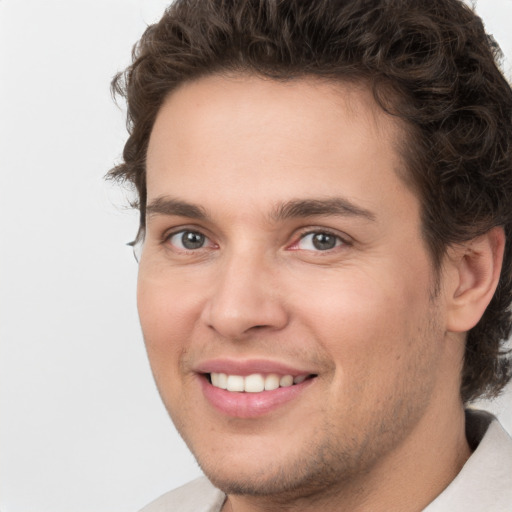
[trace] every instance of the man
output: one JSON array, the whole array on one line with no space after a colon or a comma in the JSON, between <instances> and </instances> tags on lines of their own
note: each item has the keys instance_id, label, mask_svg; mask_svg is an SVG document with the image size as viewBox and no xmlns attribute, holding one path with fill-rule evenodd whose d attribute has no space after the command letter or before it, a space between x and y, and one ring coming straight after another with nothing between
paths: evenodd
<instances>
[{"instance_id":1,"label":"man","mask_svg":"<svg viewBox=\"0 0 512 512\"><path fill-rule=\"evenodd\" d=\"M457 0L285 0L177 0L157 24L148 28L135 50L133 65L113 82L115 90L127 97L130 134L122 162L110 175L134 183L140 207L138 308L150 362L164 405L207 477L163 496L144 511L455 511L512 510L512 442L494 417L464 408L477 397L497 395L512 376L505 345L511 329L510 307L512 280L512 92L494 63L497 48L469 8Z\"/></svg>"}]
</instances>

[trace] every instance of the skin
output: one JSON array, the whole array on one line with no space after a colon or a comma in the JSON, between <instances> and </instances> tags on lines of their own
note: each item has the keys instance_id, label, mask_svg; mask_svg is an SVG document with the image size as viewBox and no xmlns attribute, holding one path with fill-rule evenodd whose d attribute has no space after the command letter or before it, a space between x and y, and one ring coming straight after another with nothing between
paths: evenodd
<instances>
[{"instance_id":1,"label":"skin","mask_svg":"<svg viewBox=\"0 0 512 512\"><path fill-rule=\"evenodd\" d=\"M402 126L379 110L364 86L325 83L309 79L282 83L249 76L212 76L184 85L172 93L160 110L151 135L147 160L148 217L138 281L139 313L150 362L161 397L176 426L212 482L228 494L224 511L288 510L420 511L450 483L470 454L464 434L464 418L459 392L465 330L477 321L492 293L496 247L500 248L500 234L452 252L443 265L437 294L430 256L421 235L420 204L414 192L399 177L404 165L397 148L404 135ZM252 418L234 418L220 412L204 396L197 369L202 362L217 358L236 360L262 359L282 363L317 375L296 398L269 413ZM350 202L356 213L276 215L280 205L299 200L327 201L337 197ZM181 243L182 230L205 234L204 246L188 251ZM312 232L334 235L336 246L320 251L312 244ZM177 209L171 199L200 207L205 216L198 218L193 209ZM488 264L489 272L481 272L479 264Z\"/></svg>"}]
</instances>

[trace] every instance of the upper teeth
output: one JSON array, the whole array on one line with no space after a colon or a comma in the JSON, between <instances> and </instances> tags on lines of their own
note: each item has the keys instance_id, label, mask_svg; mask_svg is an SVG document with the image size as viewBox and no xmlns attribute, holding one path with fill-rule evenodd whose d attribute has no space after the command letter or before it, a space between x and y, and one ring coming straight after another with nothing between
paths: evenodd
<instances>
[{"instance_id":1,"label":"upper teeth","mask_svg":"<svg viewBox=\"0 0 512 512\"><path fill-rule=\"evenodd\" d=\"M303 382L307 378L307 374L294 377L291 375L283 375L271 374L265 375L257 373L246 376L230 375L223 373L217 373L213 372L210 374L212 386L230 391L243 392L257 392L274 390L280 387L286 387Z\"/></svg>"}]
</instances>

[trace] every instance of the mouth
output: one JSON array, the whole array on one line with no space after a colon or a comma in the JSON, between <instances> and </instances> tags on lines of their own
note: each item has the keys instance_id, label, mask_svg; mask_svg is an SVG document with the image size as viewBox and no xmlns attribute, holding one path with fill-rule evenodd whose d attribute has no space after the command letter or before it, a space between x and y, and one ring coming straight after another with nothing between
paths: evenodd
<instances>
[{"instance_id":1,"label":"mouth","mask_svg":"<svg viewBox=\"0 0 512 512\"><path fill-rule=\"evenodd\" d=\"M317 374L302 374L295 375L288 373L249 373L242 375L234 373L216 372L200 373L200 380L205 398L216 410L231 418L243 418L247 419L261 417L279 410L288 403L294 402L316 381Z\"/></svg>"},{"instance_id":2,"label":"mouth","mask_svg":"<svg viewBox=\"0 0 512 512\"><path fill-rule=\"evenodd\" d=\"M317 381L318 373L309 372L303 367L294 367L282 362L263 359L253 359L239 360L227 358L213 359L199 363L194 369L200 384L204 398L218 412L225 416L232 418L250 418L265 417L269 414L288 410L287 404L300 403L299 397L304 396L308 389L317 388L313 385Z\"/></svg>"},{"instance_id":3,"label":"mouth","mask_svg":"<svg viewBox=\"0 0 512 512\"><path fill-rule=\"evenodd\" d=\"M231 392L244 393L259 393L267 391L273 391L280 388L287 388L301 384L307 380L315 378L316 374L303 374L299 375L271 373L267 374L259 373L254 373L246 376L219 372L204 373L206 379L213 387Z\"/></svg>"}]
</instances>

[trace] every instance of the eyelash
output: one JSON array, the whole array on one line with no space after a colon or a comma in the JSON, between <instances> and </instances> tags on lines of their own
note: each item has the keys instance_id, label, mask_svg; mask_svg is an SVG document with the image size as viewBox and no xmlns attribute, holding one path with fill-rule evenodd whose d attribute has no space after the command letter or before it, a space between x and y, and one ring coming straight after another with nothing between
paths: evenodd
<instances>
[{"instance_id":1,"label":"eyelash","mask_svg":"<svg viewBox=\"0 0 512 512\"><path fill-rule=\"evenodd\" d=\"M171 239L176 236L181 234L182 238L187 233L198 235L204 238L204 241L211 241L210 238L201 231L197 229L189 228L180 228L182 229L177 229L170 232L165 233L162 239L162 244L168 244L172 246ZM179 248L178 250L189 254L191 253L195 253L199 250L205 248L202 246L195 249Z\"/></svg>"},{"instance_id":2,"label":"eyelash","mask_svg":"<svg viewBox=\"0 0 512 512\"><path fill-rule=\"evenodd\" d=\"M341 246L347 246L351 245L347 238L343 237L339 234L335 232L328 229L318 227L320 228L309 228L305 230L300 233L298 239L291 244L288 248L290 250L300 250L298 246L307 236L312 235L327 235L331 237L334 237L336 245L332 248L324 250L316 249L318 250L310 250L313 252L323 253L328 253L332 251Z\"/></svg>"},{"instance_id":3,"label":"eyelash","mask_svg":"<svg viewBox=\"0 0 512 512\"><path fill-rule=\"evenodd\" d=\"M335 238L335 246L324 250L304 249L313 252L323 253L328 253L342 246L349 246L352 244L346 238L341 236L337 233L325 228L318 228L314 229L308 228L308 229L298 233L298 237L290 244L286 246L286 250L302 250L298 246L308 235L326 235ZM162 244L168 244L172 246L180 252L189 254L196 253L200 250L206 248L204 245L195 249L177 248L171 242L172 238L178 235L184 236L187 233L198 235L204 238L205 242L210 241L214 248L218 248L218 245L211 242L211 239L200 230L191 228L182 228L165 233L162 238Z\"/></svg>"}]
</instances>

